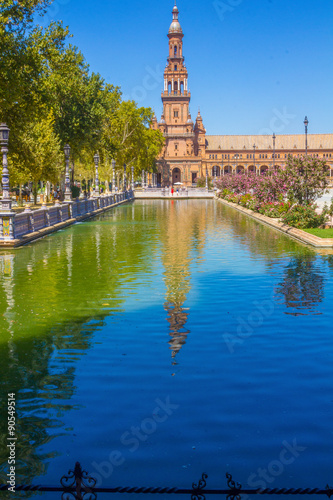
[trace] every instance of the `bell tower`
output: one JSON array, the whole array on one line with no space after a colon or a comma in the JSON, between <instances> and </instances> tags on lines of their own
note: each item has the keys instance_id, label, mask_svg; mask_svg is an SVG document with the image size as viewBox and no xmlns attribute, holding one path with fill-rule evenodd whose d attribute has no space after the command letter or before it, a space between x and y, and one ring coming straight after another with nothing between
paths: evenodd
<instances>
[{"instance_id":1,"label":"bell tower","mask_svg":"<svg viewBox=\"0 0 333 500\"><path fill-rule=\"evenodd\" d=\"M161 176L163 176L162 184L168 184L180 182L184 184L192 184L195 177L199 171L199 165L193 165L193 161L198 164L198 157L194 154L199 150L196 144L197 138L189 109L191 97L188 87L188 74L183 53L183 41L184 35L179 20L179 12L176 1L172 11L173 18L168 32L169 50L166 67L164 73L164 89L161 95L163 106L163 112L158 126L165 138L165 145L159 161Z\"/></svg>"},{"instance_id":2,"label":"bell tower","mask_svg":"<svg viewBox=\"0 0 333 500\"><path fill-rule=\"evenodd\" d=\"M165 119L167 124L172 125L179 125L187 120L189 112L190 94L188 91L188 73L184 62L183 49L183 32L178 19L179 11L175 1L175 5L172 12L173 18L168 34L169 42L169 54L166 67L164 73L164 91L162 94L162 99Z\"/></svg>"}]
</instances>

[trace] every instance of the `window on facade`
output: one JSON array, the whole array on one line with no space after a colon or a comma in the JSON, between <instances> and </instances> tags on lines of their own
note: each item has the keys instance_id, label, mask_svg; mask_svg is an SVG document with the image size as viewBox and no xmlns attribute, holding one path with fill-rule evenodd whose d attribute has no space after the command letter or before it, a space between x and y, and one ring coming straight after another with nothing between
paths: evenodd
<instances>
[{"instance_id":1,"label":"window on facade","mask_svg":"<svg viewBox=\"0 0 333 500\"><path fill-rule=\"evenodd\" d=\"M178 150L178 144L175 144L175 150Z\"/></svg>"},{"instance_id":2,"label":"window on facade","mask_svg":"<svg viewBox=\"0 0 333 500\"><path fill-rule=\"evenodd\" d=\"M174 55L177 55L177 46L175 46L174 49Z\"/></svg>"},{"instance_id":3,"label":"window on facade","mask_svg":"<svg viewBox=\"0 0 333 500\"><path fill-rule=\"evenodd\" d=\"M174 66L174 71L177 71L177 65Z\"/></svg>"},{"instance_id":4,"label":"window on facade","mask_svg":"<svg viewBox=\"0 0 333 500\"><path fill-rule=\"evenodd\" d=\"M178 111L174 111L174 118L178 118L179 114L179 112Z\"/></svg>"}]
</instances>

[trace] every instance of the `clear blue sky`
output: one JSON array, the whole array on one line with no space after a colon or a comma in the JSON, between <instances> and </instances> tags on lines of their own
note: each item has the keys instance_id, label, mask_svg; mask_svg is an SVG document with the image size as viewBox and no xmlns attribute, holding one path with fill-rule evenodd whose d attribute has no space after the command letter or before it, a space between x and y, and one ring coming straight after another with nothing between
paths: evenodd
<instances>
[{"instance_id":1,"label":"clear blue sky","mask_svg":"<svg viewBox=\"0 0 333 500\"><path fill-rule=\"evenodd\" d=\"M280 134L303 133L305 114L309 119L309 133L333 133L333 63L333 2L329 0L226 0L217 1L177 0L184 36L184 54L189 76L189 86L192 94L191 111L195 120L199 105L208 134L253 134L274 132ZM133 98L140 105L154 108L159 120L162 108L160 95L163 87L163 73L168 53L168 41L167 34L172 17L173 0L118 1L56 0L49 10L44 22L61 19L74 36L72 42L83 52L93 72L98 72L110 83L120 86L126 98Z\"/></svg>"}]
</instances>

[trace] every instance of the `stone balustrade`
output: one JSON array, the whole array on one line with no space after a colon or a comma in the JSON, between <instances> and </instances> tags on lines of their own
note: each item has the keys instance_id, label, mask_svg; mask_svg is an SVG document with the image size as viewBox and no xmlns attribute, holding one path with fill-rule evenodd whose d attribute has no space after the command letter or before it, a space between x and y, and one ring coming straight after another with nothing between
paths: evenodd
<instances>
[{"instance_id":1,"label":"stone balustrade","mask_svg":"<svg viewBox=\"0 0 333 500\"><path fill-rule=\"evenodd\" d=\"M12 225L13 231L12 237L9 237L5 230L0 231L0 246L4 247L13 246L19 246L27 242L40 237L63 227L74 223L79 220L83 220L92 216L97 215L107 209L126 201L134 199L134 193L131 191L114 194L107 194L96 197L62 203L56 202L55 205L48 207L46 205L37 210L31 210L29 206L21 213L15 214L15 212L0 213L0 228L5 228L9 218Z\"/></svg>"}]
</instances>

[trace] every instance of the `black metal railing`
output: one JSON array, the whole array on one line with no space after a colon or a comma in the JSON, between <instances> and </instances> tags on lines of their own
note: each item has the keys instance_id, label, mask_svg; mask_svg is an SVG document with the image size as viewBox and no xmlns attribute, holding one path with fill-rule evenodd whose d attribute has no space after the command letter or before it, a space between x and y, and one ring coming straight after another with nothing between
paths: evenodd
<instances>
[{"instance_id":1,"label":"black metal railing","mask_svg":"<svg viewBox=\"0 0 333 500\"><path fill-rule=\"evenodd\" d=\"M242 495L326 495L330 498L333 494L333 488L327 485L324 489L320 488L275 488L253 489L243 489L241 484L235 482L229 473L226 474L227 484L227 488L223 489L210 489L206 488L208 475L204 473L198 483L193 483L191 488L163 487L120 487L106 488L96 487L96 481L87 471L83 470L79 462L77 462L74 468L61 478L59 486L27 485L19 485L15 486L15 491L26 492L57 492L62 493L61 499L66 500L96 500L98 494L125 494L167 494L190 495L192 500L205 500L206 495L226 495L227 500L241 500ZM8 490L8 485L0 485L0 492Z\"/></svg>"}]
</instances>

